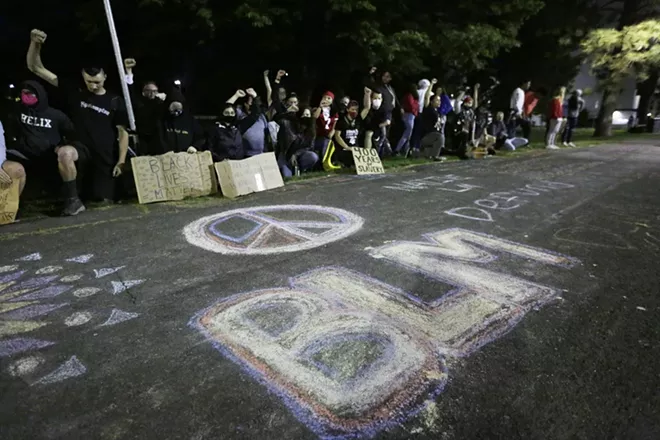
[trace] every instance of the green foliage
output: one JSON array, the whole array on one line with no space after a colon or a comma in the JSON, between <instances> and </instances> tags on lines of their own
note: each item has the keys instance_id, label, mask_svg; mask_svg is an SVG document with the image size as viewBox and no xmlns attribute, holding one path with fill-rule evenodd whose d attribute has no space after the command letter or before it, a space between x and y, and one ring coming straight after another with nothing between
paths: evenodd
<instances>
[{"instance_id":1,"label":"green foliage","mask_svg":"<svg viewBox=\"0 0 660 440\"><path fill-rule=\"evenodd\" d=\"M587 36L582 43L582 49L588 56L594 72L601 75L601 85L605 87L614 87L630 75L636 75L639 80L647 79L650 70L660 68L660 20L648 20L638 24L625 27L621 30L613 29L596 29ZM608 74L602 75L602 71Z\"/></svg>"}]
</instances>

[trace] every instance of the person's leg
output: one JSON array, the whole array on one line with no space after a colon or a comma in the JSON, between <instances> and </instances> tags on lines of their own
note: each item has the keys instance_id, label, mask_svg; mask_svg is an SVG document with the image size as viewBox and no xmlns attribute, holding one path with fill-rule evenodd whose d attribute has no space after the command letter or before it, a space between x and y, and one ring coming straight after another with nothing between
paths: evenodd
<instances>
[{"instance_id":1,"label":"person's leg","mask_svg":"<svg viewBox=\"0 0 660 440\"><path fill-rule=\"evenodd\" d=\"M530 138L531 130L531 123L528 119L524 118L520 118L520 126L522 127L523 137L524 138L528 139Z\"/></svg>"},{"instance_id":2,"label":"person's leg","mask_svg":"<svg viewBox=\"0 0 660 440\"><path fill-rule=\"evenodd\" d=\"M298 165L301 172L312 170L316 165L319 161L319 156L315 152L311 151L302 151L297 156Z\"/></svg>"},{"instance_id":3,"label":"person's leg","mask_svg":"<svg viewBox=\"0 0 660 440\"><path fill-rule=\"evenodd\" d=\"M365 132L365 134L364 145L366 149L370 149L374 147L373 146L372 140L374 132L370 130L369 130Z\"/></svg>"},{"instance_id":4,"label":"person's leg","mask_svg":"<svg viewBox=\"0 0 660 440\"><path fill-rule=\"evenodd\" d=\"M24 167L20 163L8 160L2 163L2 168L10 177L14 181L19 181L19 194L22 194L26 184L26 173Z\"/></svg>"},{"instance_id":5,"label":"person's leg","mask_svg":"<svg viewBox=\"0 0 660 440\"><path fill-rule=\"evenodd\" d=\"M550 119L548 127L546 137L546 147L554 145L555 137L554 133L557 125L557 119Z\"/></svg>"},{"instance_id":6,"label":"person's leg","mask_svg":"<svg viewBox=\"0 0 660 440\"><path fill-rule=\"evenodd\" d=\"M509 117L507 124L507 133L509 137L513 137L515 136L518 125L518 117L516 116L514 111L511 111Z\"/></svg>"},{"instance_id":7,"label":"person's leg","mask_svg":"<svg viewBox=\"0 0 660 440\"><path fill-rule=\"evenodd\" d=\"M500 146L499 149L503 151L515 151L516 148L512 140L508 139L503 139L503 141Z\"/></svg>"},{"instance_id":8,"label":"person's leg","mask_svg":"<svg viewBox=\"0 0 660 440\"><path fill-rule=\"evenodd\" d=\"M76 163L79 159L79 152L74 146L68 145L56 148L55 153L57 154L58 166L58 170L63 182L63 189L65 200L64 215L76 215L86 209L80 200L78 195L77 184L77 172Z\"/></svg>"},{"instance_id":9,"label":"person's leg","mask_svg":"<svg viewBox=\"0 0 660 440\"><path fill-rule=\"evenodd\" d=\"M409 142L412 135L413 130L414 126L414 115L411 113L405 113L402 117L402 121L404 124L404 131L395 149L395 152L400 153Z\"/></svg>"},{"instance_id":10,"label":"person's leg","mask_svg":"<svg viewBox=\"0 0 660 440\"><path fill-rule=\"evenodd\" d=\"M284 156L285 155L283 155L278 158L278 166L281 173L283 177L288 178L293 176L293 173L289 166Z\"/></svg>"},{"instance_id":11,"label":"person's leg","mask_svg":"<svg viewBox=\"0 0 660 440\"><path fill-rule=\"evenodd\" d=\"M566 141L569 145L570 146L575 146L572 142L573 134L575 127L576 129L577 123L577 118L573 117L567 119L566 127L565 129L565 133L567 133L566 137Z\"/></svg>"}]
</instances>

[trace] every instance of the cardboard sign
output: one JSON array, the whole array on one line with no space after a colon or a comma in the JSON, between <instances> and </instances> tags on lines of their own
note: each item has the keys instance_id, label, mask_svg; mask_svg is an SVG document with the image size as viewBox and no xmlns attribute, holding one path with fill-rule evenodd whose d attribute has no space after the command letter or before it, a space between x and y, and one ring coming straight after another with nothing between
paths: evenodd
<instances>
[{"instance_id":1,"label":"cardboard sign","mask_svg":"<svg viewBox=\"0 0 660 440\"><path fill-rule=\"evenodd\" d=\"M19 206L19 184L18 180L14 180L10 185L0 185L0 225L9 224L14 222Z\"/></svg>"},{"instance_id":2,"label":"cardboard sign","mask_svg":"<svg viewBox=\"0 0 660 440\"><path fill-rule=\"evenodd\" d=\"M213 169L213 162L211 153L206 152L191 154L185 152L177 153L168 153L158 156L151 156L133 157L131 161L138 197L140 204L168 201L179 200L189 197L198 197L208 195L217 192L217 183Z\"/></svg>"},{"instance_id":3,"label":"cardboard sign","mask_svg":"<svg viewBox=\"0 0 660 440\"><path fill-rule=\"evenodd\" d=\"M285 186L277 164L274 153L270 152L257 155L247 159L239 160L226 160L215 164L215 168L223 195L230 198L235 198L239 196L272 189Z\"/></svg>"},{"instance_id":4,"label":"cardboard sign","mask_svg":"<svg viewBox=\"0 0 660 440\"><path fill-rule=\"evenodd\" d=\"M352 151L357 173L359 175L383 174L385 172L380 158L376 149L354 148Z\"/></svg>"}]
</instances>

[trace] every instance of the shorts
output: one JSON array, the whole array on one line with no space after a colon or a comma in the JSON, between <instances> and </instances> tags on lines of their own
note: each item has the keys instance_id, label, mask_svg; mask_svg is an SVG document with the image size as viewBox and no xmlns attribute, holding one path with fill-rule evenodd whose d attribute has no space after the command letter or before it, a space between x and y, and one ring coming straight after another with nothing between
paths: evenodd
<instances>
[{"instance_id":1,"label":"shorts","mask_svg":"<svg viewBox=\"0 0 660 440\"><path fill-rule=\"evenodd\" d=\"M47 173L53 170L58 171L58 160L56 150L59 146L49 150L44 151L41 155L36 156L22 152L29 150L20 144L7 145L7 160L11 160L20 163L26 169L26 173L30 170L41 173ZM86 146L79 142L73 142L65 145L73 146L78 153L78 158L77 163L83 163L88 161L89 157L89 151Z\"/></svg>"}]
</instances>

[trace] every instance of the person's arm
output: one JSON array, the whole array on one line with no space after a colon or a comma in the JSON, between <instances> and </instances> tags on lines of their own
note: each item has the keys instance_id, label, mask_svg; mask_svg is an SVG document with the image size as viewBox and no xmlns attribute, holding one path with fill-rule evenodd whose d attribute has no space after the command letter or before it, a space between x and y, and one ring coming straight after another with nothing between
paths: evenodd
<instances>
[{"instance_id":1,"label":"person's arm","mask_svg":"<svg viewBox=\"0 0 660 440\"><path fill-rule=\"evenodd\" d=\"M206 135L200 123L193 116L192 121L193 141L191 146L196 150L202 151L205 149L205 145L207 141Z\"/></svg>"},{"instance_id":2,"label":"person's arm","mask_svg":"<svg viewBox=\"0 0 660 440\"><path fill-rule=\"evenodd\" d=\"M478 108L478 100L480 85L478 82L474 87L473 106L474 109Z\"/></svg>"},{"instance_id":3,"label":"person's arm","mask_svg":"<svg viewBox=\"0 0 660 440\"><path fill-rule=\"evenodd\" d=\"M6 160L6 145L4 133L4 129L1 121L0 123L0 167Z\"/></svg>"},{"instance_id":4,"label":"person's arm","mask_svg":"<svg viewBox=\"0 0 660 440\"><path fill-rule=\"evenodd\" d=\"M266 94L267 104L270 108L273 102L272 94L273 92L271 84L269 78L269 72L267 69L264 73L264 82L266 90Z\"/></svg>"},{"instance_id":5,"label":"person's arm","mask_svg":"<svg viewBox=\"0 0 660 440\"><path fill-rule=\"evenodd\" d=\"M424 96L424 102L423 104L424 108L428 107L430 104L431 97L432 95L432 91L437 83L437 79L433 78L431 82L431 85L428 87Z\"/></svg>"},{"instance_id":6,"label":"person's arm","mask_svg":"<svg viewBox=\"0 0 660 440\"><path fill-rule=\"evenodd\" d=\"M363 80L364 86L369 88L373 90L377 89L375 80L373 75L374 75L377 70L377 68L375 67L371 67L369 73L365 76Z\"/></svg>"},{"instance_id":7,"label":"person's arm","mask_svg":"<svg viewBox=\"0 0 660 440\"><path fill-rule=\"evenodd\" d=\"M348 146L344 140L341 136L342 130L336 128L334 138L335 143L339 145L342 149L347 150L352 150L352 148Z\"/></svg>"},{"instance_id":8,"label":"person's arm","mask_svg":"<svg viewBox=\"0 0 660 440\"><path fill-rule=\"evenodd\" d=\"M244 98L246 96L246 92L242 90L238 90L225 102L228 104L234 105L236 101L240 98Z\"/></svg>"},{"instance_id":9,"label":"person's arm","mask_svg":"<svg viewBox=\"0 0 660 440\"><path fill-rule=\"evenodd\" d=\"M133 68L137 65L135 59L129 58L128 58L124 60L125 76L126 82L128 86L133 86L134 82Z\"/></svg>"},{"instance_id":10,"label":"person's arm","mask_svg":"<svg viewBox=\"0 0 660 440\"><path fill-rule=\"evenodd\" d=\"M252 97L252 103L250 107L249 112L239 123L238 126L241 133L244 134L248 129L254 125L261 115L260 110L261 103L256 93L251 87L246 90L246 94Z\"/></svg>"},{"instance_id":11,"label":"person's arm","mask_svg":"<svg viewBox=\"0 0 660 440\"><path fill-rule=\"evenodd\" d=\"M365 87L364 91L363 108L361 112L360 116L362 120L366 119L368 115L371 108L371 100L372 90L366 87Z\"/></svg>"},{"instance_id":12,"label":"person's arm","mask_svg":"<svg viewBox=\"0 0 660 440\"><path fill-rule=\"evenodd\" d=\"M117 128L118 132L119 152L119 158L117 163L113 170L113 177L119 177L123 172L123 168L125 163L128 150L129 142L129 135L126 127L122 125L118 125Z\"/></svg>"},{"instance_id":13,"label":"person's arm","mask_svg":"<svg viewBox=\"0 0 660 440\"><path fill-rule=\"evenodd\" d=\"M31 31L31 41L27 55L27 66L30 71L45 81L56 87L60 84L59 83L57 75L45 68L41 60L40 54L42 46L46 42L47 35L42 31L35 29Z\"/></svg>"}]
</instances>

